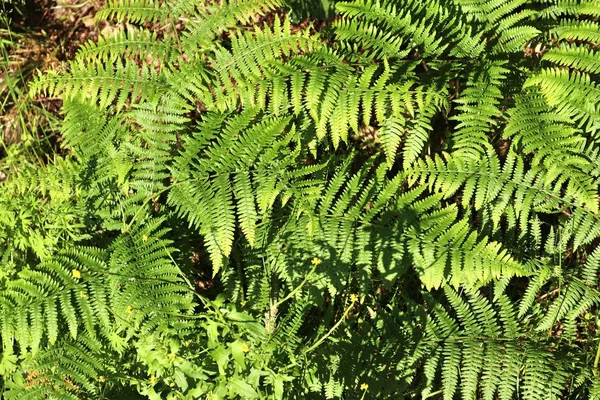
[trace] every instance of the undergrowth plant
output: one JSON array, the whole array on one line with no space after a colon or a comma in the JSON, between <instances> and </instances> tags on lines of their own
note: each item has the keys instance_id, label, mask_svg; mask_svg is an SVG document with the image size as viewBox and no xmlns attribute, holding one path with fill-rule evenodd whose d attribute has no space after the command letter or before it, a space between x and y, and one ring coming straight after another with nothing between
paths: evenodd
<instances>
[{"instance_id":1,"label":"undergrowth plant","mask_svg":"<svg viewBox=\"0 0 600 400\"><path fill-rule=\"evenodd\" d=\"M46 44L48 35L38 26L28 26L26 15L30 11L25 1L19 0L1 0L0 5L0 182L22 163L44 164L56 149L55 143L58 132L59 119L54 111L56 108L50 100L31 96L28 89L35 76L37 68L52 61L53 57L45 54L51 45Z\"/></svg>"},{"instance_id":2,"label":"undergrowth plant","mask_svg":"<svg viewBox=\"0 0 600 400\"><path fill-rule=\"evenodd\" d=\"M66 155L41 168L21 168L3 183L0 195L0 291L1 383L5 399L71 398L230 399L412 398L511 399L600 398L599 268L600 264L598 207L600 103L599 83L600 5L596 0L363 0L307 3L278 0L179 1L109 0L95 19L113 21L115 30L81 47L74 60L38 76L31 90L64 100L61 134Z\"/></svg>"}]
</instances>

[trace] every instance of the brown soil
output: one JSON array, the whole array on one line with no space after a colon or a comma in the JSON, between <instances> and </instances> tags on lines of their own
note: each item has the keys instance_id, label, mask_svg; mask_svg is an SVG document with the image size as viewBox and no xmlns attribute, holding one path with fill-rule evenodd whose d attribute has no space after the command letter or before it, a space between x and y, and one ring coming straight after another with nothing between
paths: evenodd
<instances>
[{"instance_id":1,"label":"brown soil","mask_svg":"<svg viewBox=\"0 0 600 400\"><path fill-rule=\"evenodd\" d=\"M93 17L97 9L103 5L99 0L25 0L23 5L14 6L10 9L0 10L9 20L9 26L3 26L0 21L0 39L8 39L14 44L7 47L2 61L8 61L0 64L0 159L7 153L3 145L20 142L23 138L24 131L30 132L34 139L48 144L56 150L56 141L58 137L52 130L48 119L59 115L61 104L60 100L39 95L33 99L28 96L28 84L37 73L57 66L61 63L74 57L80 45L90 39L96 39L107 23L95 24ZM16 95L9 92L7 81L16 87Z\"/></svg>"},{"instance_id":2,"label":"brown soil","mask_svg":"<svg viewBox=\"0 0 600 400\"><path fill-rule=\"evenodd\" d=\"M90 39L96 39L98 35L105 27L106 23L95 24L93 17L96 11L103 5L103 1L65 0L28 0L19 12L12 12L11 30L17 33L23 33L31 40L32 44L23 48L21 52L30 50L32 56L41 56L45 58L50 58L54 61L63 61L72 59L80 45Z\"/></svg>"}]
</instances>

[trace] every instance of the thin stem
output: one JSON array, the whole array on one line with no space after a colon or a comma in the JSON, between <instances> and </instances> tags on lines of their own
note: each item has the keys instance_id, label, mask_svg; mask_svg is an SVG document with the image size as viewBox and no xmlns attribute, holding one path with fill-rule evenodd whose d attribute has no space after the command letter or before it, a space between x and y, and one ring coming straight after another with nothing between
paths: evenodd
<instances>
[{"instance_id":1,"label":"thin stem","mask_svg":"<svg viewBox=\"0 0 600 400\"><path fill-rule=\"evenodd\" d=\"M331 335L344 320L351 309L354 307L355 301L351 301L350 305L346 308L342 316L330 330L305 351L305 353L309 353L317 347Z\"/></svg>"},{"instance_id":2,"label":"thin stem","mask_svg":"<svg viewBox=\"0 0 600 400\"><path fill-rule=\"evenodd\" d=\"M593 366L595 374L597 372L600 361L600 341L599 341L597 349Z\"/></svg>"},{"instance_id":3,"label":"thin stem","mask_svg":"<svg viewBox=\"0 0 600 400\"><path fill-rule=\"evenodd\" d=\"M284 298L279 301L274 305L277 307L281 305L281 304L290 299L299 291L302 289L302 288L307 282L310 276L315 272L317 265L314 265L313 267L305 277L303 281Z\"/></svg>"},{"instance_id":4,"label":"thin stem","mask_svg":"<svg viewBox=\"0 0 600 400\"><path fill-rule=\"evenodd\" d=\"M422 398L425 399L430 398L442 393L444 391L442 390L438 390L438 391L430 393L430 394Z\"/></svg>"}]
</instances>

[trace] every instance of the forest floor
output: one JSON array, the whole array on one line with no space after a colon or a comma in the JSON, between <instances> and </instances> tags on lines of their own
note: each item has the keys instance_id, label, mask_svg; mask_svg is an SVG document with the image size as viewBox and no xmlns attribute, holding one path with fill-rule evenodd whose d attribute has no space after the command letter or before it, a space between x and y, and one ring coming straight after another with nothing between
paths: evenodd
<instances>
[{"instance_id":1,"label":"forest floor","mask_svg":"<svg viewBox=\"0 0 600 400\"><path fill-rule=\"evenodd\" d=\"M64 61L72 59L80 45L90 39L97 39L98 35L112 28L107 22L95 23L94 18L96 10L104 4L100 1L64 0L27 0L22 3L13 0L13 4L0 2L0 159L8 154L8 145L19 143L52 152L58 149L57 145L60 140L55 129L61 106L60 100L43 96L30 97L28 90L31 81L37 73L58 66Z\"/></svg>"}]
</instances>

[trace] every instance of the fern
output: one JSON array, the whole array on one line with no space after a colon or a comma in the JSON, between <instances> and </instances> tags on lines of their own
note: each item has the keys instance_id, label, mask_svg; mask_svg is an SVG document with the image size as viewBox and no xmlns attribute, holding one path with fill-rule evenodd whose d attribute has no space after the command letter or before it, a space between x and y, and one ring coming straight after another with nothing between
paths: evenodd
<instances>
[{"instance_id":1,"label":"fern","mask_svg":"<svg viewBox=\"0 0 600 400\"><path fill-rule=\"evenodd\" d=\"M268 12L284 5L281 1L277 0L258 1L254 0L235 0L225 2L218 4L202 4L199 8L194 2L184 1L175 5L173 12L176 13L185 10L193 10L194 19L191 19L190 24L183 36L183 47L191 54L195 53L198 48L207 48L212 46L215 38L219 33L235 28L237 24L250 24Z\"/></svg>"},{"instance_id":2,"label":"fern","mask_svg":"<svg viewBox=\"0 0 600 400\"><path fill-rule=\"evenodd\" d=\"M444 395L452 399L456 390L460 387L462 398L478 398L479 388L479 374L482 374L481 388L485 398L511 398L521 390L524 397L531 398L562 398L562 389L567 375L573 366L566 363L556 363L555 352L560 350L545 346L532 337L530 321L517 318L514 305L502 291L501 287L497 287L498 292L491 301L472 291L467 291L468 299L465 299L452 289L445 289L446 296L457 314L456 321L442 310L436 310L432 321L433 325L441 328L440 324L453 324L454 328L444 337L436 337L442 341L441 349L434 350L443 353L442 381ZM457 334L457 323L465 327L463 336ZM545 385L541 384L543 377L549 378ZM522 386L519 385L519 377L522 373Z\"/></svg>"},{"instance_id":3,"label":"fern","mask_svg":"<svg viewBox=\"0 0 600 400\"><path fill-rule=\"evenodd\" d=\"M52 96L61 93L65 99L76 99L82 101L92 102L104 108L116 101L116 109L122 109L130 101L136 101L143 97L152 99L160 92L161 84L154 70L146 66L142 67L141 72L136 64L129 61L92 65L87 65L81 60L72 64L68 75L62 75L55 73L50 73L35 84L33 91L43 87L46 94Z\"/></svg>"},{"instance_id":4,"label":"fern","mask_svg":"<svg viewBox=\"0 0 600 400\"><path fill-rule=\"evenodd\" d=\"M565 0L419 1L369 0L318 2L236 0L192 2L130 0L108 2L95 19L111 19L114 33L82 45L74 59L38 75L32 91L62 99L61 151L38 170L21 161L15 152L1 161L0 226L0 322L2 387L7 398L88 398L136 395L148 398L409 398L414 396L475 399L597 397L598 262L598 103L598 7L594 2ZM320 21L308 9L332 17Z\"/></svg>"},{"instance_id":5,"label":"fern","mask_svg":"<svg viewBox=\"0 0 600 400\"><path fill-rule=\"evenodd\" d=\"M106 8L99 11L96 16L97 19L112 19L121 20L126 19L131 22L140 24L147 21L151 22L162 21L168 18L168 12L167 3L162 3L150 0L116 0L108 3Z\"/></svg>"}]
</instances>

